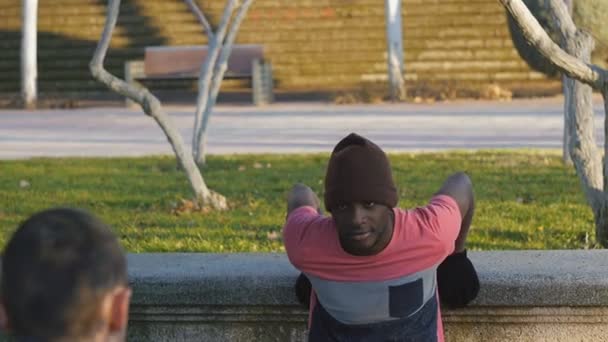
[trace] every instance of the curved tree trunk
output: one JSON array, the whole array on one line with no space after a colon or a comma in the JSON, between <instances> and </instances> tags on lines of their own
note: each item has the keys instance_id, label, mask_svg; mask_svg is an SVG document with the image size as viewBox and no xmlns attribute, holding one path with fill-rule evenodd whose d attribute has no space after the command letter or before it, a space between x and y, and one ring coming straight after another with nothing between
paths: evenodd
<instances>
[{"instance_id":1,"label":"curved tree trunk","mask_svg":"<svg viewBox=\"0 0 608 342\"><path fill-rule=\"evenodd\" d=\"M213 70L213 75L209 90L209 96L203 113L201 125L194 134L198 135L197 139L198 143L197 150L197 163L204 164L206 160L206 153L207 131L209 119L212 113L212 110L216 103L217 98L224 75L227 68L228 59L231 53L233 45L241 23L245 16L253 0L246 0L239 8L235 16L230 25L226 38L215 66Z\"/></svg>"},{"instance_id":2,"label":"curved tree trunk","mask_svg":"<svg viewBox=\"0 0 608 342\"><path fill-rule=\"evenodd\" d=\"M594 114L592 104L592 87L603 92L605 110L608 110L608 71L590 63L590 54L594 47L593 40L589 35L578 30L574 24L566 6L562 0L548 0L548 5L554 14L565 42L565 51L555 44L535 19L521 0L499 0L511 14L532 46L567 76L577 81L567 81L565 85L567 94L567 110L566 117L569 122L570 138L569 149L578 175L582 183L586 198L593 211L596 224L596 239L603 247L608 247L608 215L605 185L608 178L608 158L604 158L603 173L601 160L602 156L598 153L593 128ZM608 134L608 120L605 120L605 133ZM604 146L604 153L608 152L608 139Z\"/></svg>"},{"instance_id":3,"label":"curved tree trunk","mask_svg":"<svg viewBox=\"0 0 608 342\"><path fill-rule=\"evenodd\" d=\"M593 211L596 223L596 241L608 241L607 231L608 223L604 214L602 214L605 210L604 179L602 168L601 156L597 148L597 143L595 135L594 119L595 115L593 107L593 89L589 85L566 77L565 87L566 91L566 125L571 130L567 133L570 137L568 148L588 202ZM592 37L582 31L576 31L575 35L567 38L565 48L567 52L585 62L589 63L594 45Z\"/></svg>"},{"instance_id":4,"label":"curved tree trunk","mask_svg":"<svg viewBox=\"0 0 608 342\"><path fill-rule=\"evenodd\" d=\"M225 8L219 25L217 31L209 40L207 56L201 68L199 76L198 87L197 105L195 114L195 118L192 142L192 152L195 160L201 164L205 164L199 148L201 136L199 133L203 119L203 113L206 109L209 101L210 90L213 74L213 70L217 61L227 30L230 19L237 2L236 0L229 0Z\"/></svg>"},{"instance_id":5,"label":"curved tree trunk","mask_svg":"<svg viewBox=\"0 0 608 342\"><path fill-rule=\"evenodd\" d=\"M103 33L90 64L90 70L94 78L106 85L111 90L127 97L140 104L144 112L155 120L164 132L179 162L185 171L195 196L195 202L200 206L210 206L217 209L225 209L227 205L224 197L208 189L199 170L190 153L187 152L181 135L171 119L164 111L159 100L144 87L139 87L129 84L106 71L103 66L104 59L110 44L111 37L119 14L120 0L109 0L107 16Z\"/></svg>"}]
</instances>

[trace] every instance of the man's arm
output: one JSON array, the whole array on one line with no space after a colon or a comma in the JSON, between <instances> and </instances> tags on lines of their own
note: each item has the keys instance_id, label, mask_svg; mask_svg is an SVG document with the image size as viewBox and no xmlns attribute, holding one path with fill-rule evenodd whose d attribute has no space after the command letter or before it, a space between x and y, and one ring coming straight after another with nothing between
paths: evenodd
<instances>
[{"instance_id":1,"label":"man's arm","mask_svg":"<svg viewBox=\"0 0 608 342\"><path fill-rule=\"evenodd\" d=\"M287 216L294 210L300 207L305 206L311 206L316 209L319 214L323 214L322 213L320 205L320 200L311 188L301 183L298 183L293 186L288 195L287 200Z\"/></svg>"},{"instance_id":2,"label":"man's arm","mask_svg":"<svg viewBox=\"0 0 608 342\"><path fill-rule=\"evenodd\" d=\"M458 172L448 177L436 195L442 194L447 195L455 200L459 208L462 218L460 231L455 241L455 251L450 255L438 266L437 273L437 279L439 296L444 305L450 308L458 308L463 307L476 298L479 291L479 280L475 268L468 258L465 247L465 243L472 219L475 205L472 186L470 178L464 173Z\"/></svg>"},{"instance_id":3,"label":"man's arm","mask_svg":"<svg viewBox=\"0 0 608 342\"><path fill-rule=\"evenodd\" d=\"M472 184L470 178L464 172L459 172L449 176L435 195L447 195L455 200L459 207L462 219L460 230L459 234L455 242L455 249L454 253L459 253L464 251L465 247L465 243L471 223L474 212L475 204Z\"/></svg>"},{"instance_id":4,"label":"man's arm","mask_svg":"<svg viewBox=\"0 0 608 342\"><path fill-rule=\"evenodd\" d=\"M288 195L287 202L287 217L294 210L303 206L311 206L316 209L319 214L323 214L320 207L320 200L311 188L303 184L299 183L293 186ZM306 309L310 309L310 302L312 286L308 278L301 272L296 281L294 288L298 302L303 305Z\"/></svg>"}]
</instances>

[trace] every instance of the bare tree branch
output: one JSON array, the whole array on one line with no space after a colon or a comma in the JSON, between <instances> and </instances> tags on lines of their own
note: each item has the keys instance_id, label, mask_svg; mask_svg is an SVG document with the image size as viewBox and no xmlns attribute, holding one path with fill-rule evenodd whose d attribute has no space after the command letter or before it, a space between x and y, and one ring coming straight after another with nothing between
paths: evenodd
<instances>
[{"instance_id":1,"label":"bare tree branch","mask_svg":"<svg viewBox=\"0 0 608 342\"><path fill-rule=\"evenodd\" d=\"M103 32L89 67L93 76L112 90L133 100L141 105L145 113L153 118L160 126L169 141L178 160L185 171L189 180L198 205L210 205L217 209L223 209L227 207L225 199L220 195L211 191L207 187L199 170L191 155L187 152L181 135L171 119L164 111L159 100L144 87L136 88L108 72L104 68L103 64L119 14L120 0L109 0L106 21Z\"/></svg>"},{"instance_id":2,"label":"bare tree branch","mask_svg":"<svg viewBox=\"0 0 608 342\"><path fill-rule=\"evenodd\" d=\"M531 44L538 49L540 53L554 64L564 73L573 78L588 84L597 89L602 89L606 84L608 77L607 72L592 64L585 63L572 56L565 52L555 43L551 39L525 5L521 0L499 0L512 15L515 20L521 28L524 35Z\"/></svg>"},{"instance_id":3,"label":"bare tree branch","mask_svg":"<svg viewBox=\"0 0 608 342\"><path fill-rule=\"evenodd\" d=\"M209 41L207 57L201 68L199 76L198 86L199 92L197 98L197 106L195 114L194 131L192 144L193 152L195 159L199 162L200 152L198 149L199 143L198 139L200 135L196 134L200 129L203 112L206 108L209 97L209 91L212 78L212 73L225 37L228 25L233 11L236 6L237 0L229 0L224 10L218 29L213 38Z\"/></svg>"},{"instance_id":4,"label":"bare tree branch","mask_svg":"<svg viewBox=\"0 0 608 342\"><path fill-rule=\"evenodd\" d=\"M199 154L196 161L205 162L207 133L208 122L216 102L221 85L222 80L227 69L228 59L231 53L233 45L241 24L253 0L246 0L239 8L231 23L226 39L224 43L219 57L214 69L212 82L210 88L210 94L208 102L203 113L202 122L200 128L194 133L198 135L197 140L199 144L197 150Z\"/></svg>"},{"instance_id":5,"label":"bare tree branch","mask_svg":"<svg viewBox=\"0 0 608 342\"><path fill-rule=\"evenodd\" d=\"M204 28L205 34L207 34L208 40L211 40L213 38L214 34L211 26L203 13L193 0L185 0L185 1L189 8L193 13L196 17L198 21L202 24Z\"/></svg>"},{"instance_id":6,"label":"bare tree branch","mask_svg":"<svg viewBox=\"0 0 608 342\"><path fill-rule=\"evenodd\" d=\"M108 4L108 12L102 36L96 48L91 62L89 66L93 77L103 83L116 92L130 98L144 106L144 112L149 115L144 104L145 98L145 89L139 89L132 86L107 72L103 66L105 58L118 17L120 4L120 0L110 0Z\"/></svg>"},{"instance_id":7,"label":"bare tree branch","mask_svg":"<svg viewBox=\"0 0 608 342\"><path fill-rule=\"evenodd\" d=\"M560 33L563 39L566 37L573 37L577 30L577 28L572 18L571 13L569 9L567 4L563 1L547 1L546 5L547 5L549 12L552 16L555 21L555 25L553 25Z\"/></svg>"}]
</instances>

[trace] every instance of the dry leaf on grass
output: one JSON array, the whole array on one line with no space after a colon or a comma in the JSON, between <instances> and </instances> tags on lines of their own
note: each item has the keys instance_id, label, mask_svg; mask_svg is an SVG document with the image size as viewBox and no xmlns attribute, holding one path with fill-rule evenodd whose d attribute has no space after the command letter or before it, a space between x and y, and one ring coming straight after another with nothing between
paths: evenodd
<instances>
[{"instance_id":1,"label":"dry leaf on grass","mask_svg":"<svg viewBox=\"0 0 608 342\"><path fill-rule=\"evenodd\" d=\"M210 212L211 208L207 206L200 208L195 204L193 200L180 199L178 203L174 202L171 206L171 214L178 215L186 213L191 213L196 212L205 213Z\"/></svg>"},{"instance_id":2,"label":"dry leaf on grass","mask_svg":"<svg viewBox=\"0 0 608 342\"><path fill-rule=\"evenodd\" d=\"M267 233L267 238L270 240L274 241L279 239L280 237L279 233L275 231L270 231L272 232Z\"/></svg>"}]
</instances>

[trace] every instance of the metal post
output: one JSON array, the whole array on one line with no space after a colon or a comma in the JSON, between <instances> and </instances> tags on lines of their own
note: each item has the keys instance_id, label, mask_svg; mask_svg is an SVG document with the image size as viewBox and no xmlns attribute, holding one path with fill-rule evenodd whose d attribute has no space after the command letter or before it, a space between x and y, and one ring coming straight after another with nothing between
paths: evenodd
<instances>
[{"instance_id":1,"label":"metal post","mask_svg":"<svg viewBox=\"0 0 608 342\"><path fill-rule=\"evenodd\" d=\"M264 64L264 91L267 102L267 104L273 103L274 101L274 95L273 90L274 86L272 68L270 61L266 60L265 60L263 66Z\"/></svg>"},{"instance_id":2,"label":"metal post","mask_svg":"<svg viewBox=\"0 0 608 342\"><path fill-rule=\"evenodd\" d=\"M387 42L388 77L390 90L391 100L394 101L402 100L405 96L405 89L403 77L404 72L403 59L402 29L401 16L401 0L385 0L385 7Z\"/></svg>"},{"instance_id":3,"label":"metal post","mask_svg":"<svg viewBox=\"0 0 608 342\"><path fill-rule=\"evenodd\" d=\"M38 0L22 0L22 31L21 54L21 83L22 97L26 108L31 108L36 106L37 94L37 18Z\"/></svg>"},{"instance_id":4,"label":"metal post","mask_svg":"<svg viewBox=\"0 0 608 342\"><path fill-rule=\"evenodd\" d=\"M255 58L252 62L252 91L253 101L254 105L258 106L268 104L270 100L266 90L268 86L267 81L268 83L267 69L264 60Z\"/></svg>"}]
</instances>

